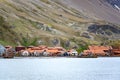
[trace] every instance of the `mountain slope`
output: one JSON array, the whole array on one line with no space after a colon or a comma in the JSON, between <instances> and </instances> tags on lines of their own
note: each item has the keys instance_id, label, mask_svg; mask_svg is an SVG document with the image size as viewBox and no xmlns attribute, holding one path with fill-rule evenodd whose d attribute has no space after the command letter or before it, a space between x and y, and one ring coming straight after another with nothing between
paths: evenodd
<instances>
[{"instance_id":1,"label":"mountain slope","mask_svg":"<svg viewBox=\"0 0 120 80\"><path fill-rule=\"evenodd\" d=\"M11 44L15 45L19 45L22 43L23 39L23 38L27 38L27 40L31 40L35 38L37 38L39 44L51 45L52 46L57 44L60 45L64 46L68 41L71 43L71 46L77 46L83 44L99 44L106 39L116 39L120 38L119 34L120 32L119 26L108 23L107 21L111 22L116 23L119 21L119 16L117 15L118 18L112 14L107 9L107 12L103 12L104 15L100 17L94 14L91 12L92 11L96 14L99 13L99 10L102 8L98 6L94 9L98 9L98 11L98 12L96 10L92 10L90 9L92 8L96 6L92 4L93 3L86 0L79 0L82 2L80 2L76 0L73 3L73 0L65 0L61 1L57 0L24 0L24 3L23 0L0 0L0 20L2 24L0 24L0 43L6 45ZM91 28L92 25L96 25L95 26L95 29L100 26L103 26L108 29L104 31L104 28L98 28L96 32L91 32L94 28ZM98 5L98 0L95 0L94 4ZM113 28L118 31L117 33L112 30ZM111 20L113 18L111 17L108 16L113 15L114 18ZM108 12L111 14L108 15L105 14ZM81 4L85 3L85 6ZM86 7L90 7L90 8L86 9L88 8ZM115 18L116 18L115 22L114 19ZM104 19L105 17L105 20L101 20ZM86 10L86 11L84 10L85 8ZM88 10L89 9L91 10L91 11Z\"/></svg>"},{"instance_id":2,"label":"mountain slope","mask_svg":"<svg viewBox=\"0 0 120 80\"><path fill-rule=\"evenodd\" d=\"M119 22L120 20L120 10L119 12L116 8L115 10L113 6L118 5L116 6L120 7L120 3L119 0L66 0L65 1L67 5L69 5L74 8L80 11L81 12L86 13L86 15L92 18L100 19L113 23L120 24ZM63 3L64 1L64 0L62 1Z\"/></svg>"}]
</instances>

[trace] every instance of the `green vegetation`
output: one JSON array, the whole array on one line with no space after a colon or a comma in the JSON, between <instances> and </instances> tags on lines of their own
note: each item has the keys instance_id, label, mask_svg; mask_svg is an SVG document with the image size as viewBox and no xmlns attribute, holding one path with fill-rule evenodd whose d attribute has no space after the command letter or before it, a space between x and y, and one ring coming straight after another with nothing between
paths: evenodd
<instances>
[{"instance_id":1,"label":"green vegetation","mask_svg":"<svg viewBox=\"0 0 120 80\"><path fill-rule=\"evenodd\" d=\"M43 2L47 4L50 4L49 0L40 0Z\"/></svg>"},{"instance_id":2,"label":"green vegetation","mask_svg":"<svg viewBox=\"0 0 120 80\"><path fill-rule=\"evenodd\" d=\"M12 46L16 45L14 40L16 35L16 37L17 37L15 32L11 29L11 27L8 22L7 23L1 15L0 17L0 44L5 45L12 45Z\"/></svg>"},{"instance_id":3,"label":"green vegetation","mask_svg":"<svg viewBox=\"0 0 120 80\"><path fill-rule=\"evenodd\" d=\"M10 45L11 46L15 47L17 45L15 43L8 41L0 40L0 44L6 46Z\"/></svg>"},{"instance_id":4,"label":"green vegetation","mask_svg":"<svg viewBox=\"0 0 120 80\"><path fill-rule=\"evenodd\" d=\"M0 26L3 26L5 22L3 17L1 15L0 17Z\"/></svg>"},{"instance_id":5,"label":"green vegetation","mask_svg":"<svg viewBox=\"0 0 120 80\"><path fill-rule=\"evenodd\" d=\"M83 45L85 46L82 45L78 47L80 48L77 49L77 51L79 54L85 50L86 50L88 49L88 45Z\"/></svg>"},{"instance_id":6,"label":"green vegetation","mask_svg":"<svg viewBox=\"0 0 120 80\"><path fill-rule=\"evenodd\" d=\"M61 46L67 50L69 49L69 47L65 45L65 41L63 40L61 40Z\"/></svg>"},{"instance_id":7,"label":"green vegetation","mask_svg":"<svg viewBox=\"0 0 120 80\"><path fill-rule=\"evenodd\" d=\"M113 48L117 48L120 47L120 40L110 40L105 43L107 44L113 47Z\"/></svg>"},{"instance_id":8,"label":"green vegetation","mask_svg":"<svg viewBox=\"0 0 120 80\"><path fill-rule=\"evenodd\" d=\"M36 46L37 44L37 38L30 38L27 36L28 37L23 37L21 43L22 45L26 47L31 46Z\"/></svg>"}]
</instances>

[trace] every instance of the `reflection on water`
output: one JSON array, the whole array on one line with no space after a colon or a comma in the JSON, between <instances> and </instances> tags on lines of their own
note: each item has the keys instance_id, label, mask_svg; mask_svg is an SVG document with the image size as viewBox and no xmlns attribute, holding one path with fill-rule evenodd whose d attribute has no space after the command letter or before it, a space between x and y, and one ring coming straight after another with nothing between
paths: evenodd
<instances>
[{"instance_id":1,"label":"reflection on water","mask_svg":"<svg viewBox=\"0 0 120 80\"><path fill-rule=\"evenodd\" d=\"M120 58L93 58L95 59L89 58L91 59L87 58L52 58L22 58L20 59L0 59L0 80L120 80Z\"/></svg>"}]
</instances>

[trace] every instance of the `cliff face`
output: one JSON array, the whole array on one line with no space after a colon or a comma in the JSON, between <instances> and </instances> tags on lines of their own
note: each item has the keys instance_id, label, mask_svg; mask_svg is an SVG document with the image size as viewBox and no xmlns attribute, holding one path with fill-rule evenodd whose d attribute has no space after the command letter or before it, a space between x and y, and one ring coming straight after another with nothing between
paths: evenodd
<instances>
[{"instance_id":1,"label":"cliff face","mask_svg":"<svg viewBox=\"0 0 120 80\"><path fill-rule=\"evenodd\" d=\"M24 0L24 3L23 0L0 0L0 43L6 45L11 44L20 45L23 40L24 36L27 40L31 40L32 39L37 38L38 43L41 44L54 45L54 43L57 39L57 43L63 45L67 42L70 42L72 46L84 44L88 43L91 44L100 44L104 37L108 39L118 39L120 38L119 33L120 30L118 25L120 20L120 15L118 10L112 6L111 7L111 2L104 0L76 0ZM118 30L118 33L114 32L112 29ZM103 32L109 34L111 35L107 35L105 34L101 35ZM110 23L114 23L116 25L114 25ZM96 26L92 27L90 27L94 25ZM96 32L93 31L96 30ZM106 25L108 26L103 26ZM115 37L110 37L113 36Z\"/></svg>"}]
</instances>

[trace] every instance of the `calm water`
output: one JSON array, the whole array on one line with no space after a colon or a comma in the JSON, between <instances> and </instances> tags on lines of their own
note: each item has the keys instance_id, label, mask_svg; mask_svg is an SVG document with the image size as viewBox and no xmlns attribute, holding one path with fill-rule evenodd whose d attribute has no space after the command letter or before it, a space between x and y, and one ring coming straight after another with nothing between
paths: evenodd
<instances>
[{"instance_id":1,"label":"calm water","mask_svg":"<svg viewBox=\"0 0 120 80\"><path fill-rule=\"evenodd\" d=\"M24 58L22 59L0 59L0 80L120 80L120 58L105 58L87 59L81 58L83 59L77 58L31 58Z\"/></svg>"}]
</instances>

